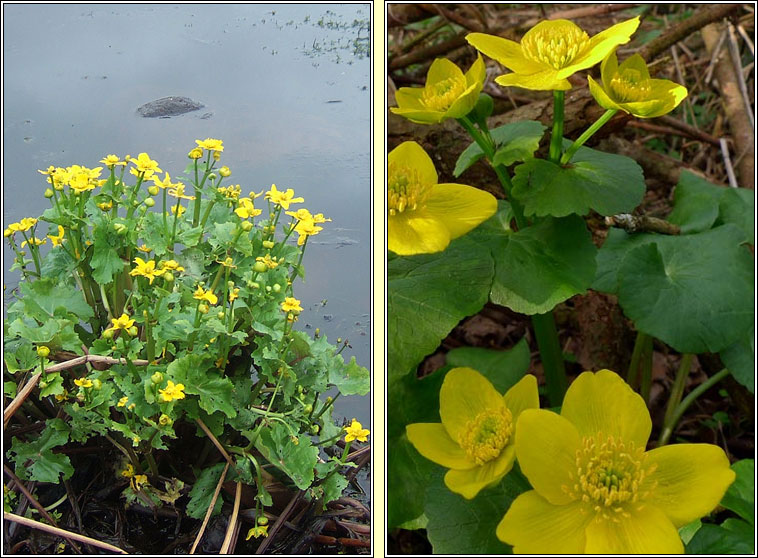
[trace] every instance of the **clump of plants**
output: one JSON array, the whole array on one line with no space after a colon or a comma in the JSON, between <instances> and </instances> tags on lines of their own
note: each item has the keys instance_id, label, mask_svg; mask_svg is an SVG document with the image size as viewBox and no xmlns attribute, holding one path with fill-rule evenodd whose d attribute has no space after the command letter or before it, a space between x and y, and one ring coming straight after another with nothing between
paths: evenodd
<instances>
[{"instance_id":1,"label":"clump of plants","mask_svg":"<svg viewBox=\"0 0 758 558\"><path fill-rule=\"evenodd\" d=\"M267 535L265 508L273 503L267 487L276 480L305 491L308 498L325 503L340 496L347 483L344 473L352 440L366 441L369 432L356 422L343 429L331 416L338 395L367 394L371 385L368 370L340 355L348 343L335 347L322 335L311 336L294 327L302 308L292 284L305 277L302 260L309 241L330 219L304 208L291 189L243 193L241 185L230 183L231 170L220 163L224 142L212 138L197 141L181 178L174 178L144 152L135 157L106 156L95 169L77 165L41 170L49 185L44 195L52 204L41 216L24 218L3 231L16 256L12 268L22 274L16 300L9 305L5 324L5 395L17 399L6 409L5 424L21 405L45 424L40 433L15 436L6 454L20 479L57 484L75 474L69 456L54 450L95 437L105 437L123 457L113 473L131 479L123 494L127 500L155 506L174 501L187 490L171 470L160 470L155 452L199 441L176 437L179 426L189 422L198 438L212 441L227 461L199 470L186 507L187 516L198 518L220 511L222 500L212 489L225 478L254 487L257 520L247 537ZM345 444L325 460L321 450L334 447L344 436Z\"/></svg>"}]
</instances>

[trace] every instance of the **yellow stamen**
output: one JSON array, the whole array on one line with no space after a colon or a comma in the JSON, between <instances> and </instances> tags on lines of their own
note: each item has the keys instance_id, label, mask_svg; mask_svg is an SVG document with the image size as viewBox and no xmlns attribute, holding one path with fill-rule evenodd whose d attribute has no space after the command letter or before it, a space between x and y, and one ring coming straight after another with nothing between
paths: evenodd
<instances>
[{"instance_id":1,"label":"yellow stamen","mask_svg":"<svg viewBox=\"0 0 758 558\"><path fill-rule=\"evenodd\" d=\"M453 77L431 84L427 85L423 90L421 102L427 107L433 110L440 111L445 111L464 93L467 87L467 83L464 75Z\"/></svg>"},{"instance_id":2,"label":"yellow stamen","mask_svg":"<svg viewBox=\"0 0 758 558\"><path fill-rule=\"evenodd\" d=\"M466 452L469 458L481 465L498 457L510 438L513 430L512 415L508 408L504 407L500 409L489 409L481 412L466 424L464 431L459 440L459 444Z\"/></svg>"},{"instance_id":3,"label":"yellow stamen","mask_svg":"<svg viewBox=\"0 0 758 558\"><path fill-rule=\"evenodd\" d=\"M618 73L611 78L610 88L618 102L631 102L649 100L651 95L651 87L648 79L644 79L638 70L627 68L622 73Z\"/></svg>"},{"instance_id":4,"label":"yellow stamen","mask_svg":"<svg viewBox=\"0 0 758 558\"><path fill-rule=\"evenodd\" d=\"M583 51L589 41L589 35L571 22L565 22L553 22L550 27L537 30L524 36L521 42L522 51L527 58L544 63L556 70L569 66L579 53Z\"/></svg>"},{"instance_id":5,"label":"yellow stamen","mask_svg":"<svg viewBox=\"0 0 758 558\"><path fill-rule=\"evenodd\" d=\"M423 208L425 200L429 190L432 185L423 184L416 169L396 164L390 163L388 170L388 203L389 213L392 217L398 213L402 213L407 210L413 211Z\"/></svg>"}]
</instances>

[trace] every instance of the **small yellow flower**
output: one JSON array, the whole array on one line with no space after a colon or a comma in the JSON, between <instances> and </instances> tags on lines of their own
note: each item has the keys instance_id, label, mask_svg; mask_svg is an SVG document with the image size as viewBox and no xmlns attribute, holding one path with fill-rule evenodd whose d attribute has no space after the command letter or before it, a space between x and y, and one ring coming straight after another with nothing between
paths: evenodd
<instances>
[{"instance_id":1,"label":"small yellow flower","mask_svg":"<svg viewBox=\"0 0 758 558\"><path fill-rule=\"evenodd\" d=\"M256 257L256 261L260 261L264 263L269 269L273 269L277 267L279 263L276 259L276 257L272 257L268 252L264 257Z\"/></svg>"},{"instance_id":2,"label":"small yellow flower","mask_svg":"<svg viewBox=\"0 0 758 558\"><path fill-rule=\"evenodd\" d=\"M83 388L89 388L93 386L93 382L90 380L86 378L82 378L80 379L75 379L74 381L75 385L76 385Z\"/></svg>"},{"instance_id":3,"label":"small yellow flower","mask_svg":"<svg viewBox=\"0 0 758 558\"><path fill-rule=\"evenodd\" d=\"M35 218L22 218L20 222L9 224L8 229L15 233L16 232L23 232L27 231L33 227L39 220Z\"/></svg>"},{"instance_id":4,"label":"small yellow flower","mask_svg":"<svg viewBox=\"0 0 758 558\"><path fill-rule=\"evenodd\" d=\"M318 234L324 227L317 226L313 218L308 220L302 220L297 223L295 227L295 232L299 234L297 242L298 246L302 246L308 237Z\"/></svg>"},{"instance_id":5,"label":"small yellow flower","mask_svg":"<svg viewBox=\"0 0 758 558\"><path fill-rule=\"evenodd\" d=\"M55 395L55 399L59 402L65 401L68 400L68 391L64 389L64 392L61 394L57 394Z\"/></svg>"},{"instance_id":6,"label":"small yellow flower","mask_svg":"<svg viewBox=\"0 0 758 558\"><path fill-rule=\"evenodd\" d=\"M365 443L370 432L368 429L363 429L362 424L353 418L350 426L344 427L346 433L345 438L345 442L351 442L357 440Z\"/></svg>"},{"instance_id":7,"label":"small yellow flower","mask_svg":"<svg viewBox=\"0 0 758 558\"><path fill-rule=\"evenodd\" d=\"M144 152L139 154L136 159L131 159L131 162L135 164L136 168L131 171L133 175L142 176L146 180L151 179L154 173L164 172L159 167L157 161L150 159L147 153Z\"/></svg>"},{"instance_id":8,"label":"small yellow flower","mask_svg":"<svg viewBox=\"0 0 758 558\"><path fill-rule=\"evenodd\" d=\"M168 190L168 194L178 199L194 200L196 198L193 196L189 196L184 194L185 185L180 182L173 184L174 188Z\"/></svg>"},{"instance_id":9,"label":"small yellow flower","mask_svg":"<svg viewBox=\"0 0 758 558\"><path fill-rule=\"evenodd\" d=\"M305 208L301 208L296 211L287 211L284 213L293 217L298 220L313 220L313 217L309 210Z\"/></svg>"},{"instance_id":10,"label":"small yellow flower","mask_svg":"<svg viewBox=\"0 0 758 558\"><path fill-rule=\"evenodd\" d=\"M178 216L181 217L182 215L186 210L187 209L178 203L175 205L170 207L171 213L175 215L178 210Z\"/></svg>"},{"instance_id":11,"label":"small yellow flower","mask_svg":"<svg viewBox=\"0 0 758 558\"><path fill-rule=\"evenodd\" d=\"M286 210L289 209L289 205L292 203L300 203L304 202L304 198L300 197L294 197L294 190L290 188L285 191L281 191L277 190L276 185L272 183L271 189L266 192L264 199L270 200L273 203L282 207Z\"/></svg>"},{"instance_id":12,"label":"small yellow flower","mask_svg":"<svg viewBox=\"0 0 758 558\"><path fill-rule=\"evenodd\" d=\"M147 262L138 257L136 257L134 261L136 267L128 273L132 276L142 276L148 278L151 285L153 280L166 272L162 269L156 269L156 263L152 260Z\"/></svg>"},{"instance_id":13,"label":"small yellow flower","mask_svg":"<svg viewBox=\"0 0 758 558\"><path fill-rule=\"evenodd\" d=\"M230 291L228 296L229 300L230 303L234 301L237 297L238 299L238 294L240 289L235 287Z\"/></svg>"},{"instance_id":14,"label":"small yellow flower","mask_svg":"<svg viewBox=\"0 0 758 558\"><path fill-rule=\"evenodd\" d=\"M393 113L404 117L413 122L423 124L435 124L450 118L460 118L467 115L475 106L482 90L486 75L485 65L480 55L465 75L456 64L445 58L436 59L429 68L425 86L421 88L417 87L402 87L395 93L398 106L390 109Z\"/></svg>"},{"instance_id":15,"label":"small yellow flower","mask_svg":"<svg viewBox=\"0 0 758 558\"><path fill-rule=\"evenodd\" d=\"M130 481L132 488L136 491L141 489L145 484L149 484L148 481L147 476L143 474L139 474L133 476ZM134 438L139 438L138 436Z\"/></svg>"},{"instance_id":16,"label":"small yellow flower","mask_svg":"<svg viewBox=\"0 0 758 558\"><path fill-rule=\"evenodd\" d=\"M39 239L33 236L29 239L29 244L33 245L38 246L46 244L47 240L48 239ZM21 244L21 248L22 248L27 245L27 241L23 241Z\"/></svg>"},{"instance_id":17,"label":"small yellow flower","mask_svg":"<svg viewBox=\"0 0 758 558\"><path fill-rule=\"evenodd\" d=\"M132 411L136 408L136 404L134 403L132 403L127 406L127 410ZM137 442L135 443L139 443L139 439L135 441Z\"/></svg>"},{"instance_id":18,"label":"small yellow flower","mask_svg":"<svg viewBox=\"0 0 758 558\"><path fill-rule=\"evenodd\" d=\"M619 65L614 50L601 63L601 85L588 75L590 92L596 100L604 109L621 110L640 118L654 118L668 113L678 106L687 95L687 89L683 86L668 80L651 78L645 60L638 54L634 54Z\"/></svg>"},{"instance_id":19,"label":"small yellow flower","mask_svg":"<svg viewBox=\"0 0 758 558\"><path fill-rule=\"evenodd\" d=\"M204 300L214 305L218 302L218 298L211 290L205 291L199 284L196 290L193 295L193 298L199 300Z\"/></svg>"},{"instance_id":20,"label":"small yellow flower","mask_svg":"<svg viewBox=\"0 0 758 558\"><path fill-rule=\"evenodd\" d=\"M596 373L586 371L576 378L567 391L559 414L547 410L527 409L521 413L515 437L516 454L522 471L533 488L515 498L495 532L499 539L513 546L514 554L651 554L681 554L685 550L677 529L713 511L736 476L723 449L711 444L673 444L645 451L652 426L646 403L614 371L602 370Z\"/></svg>"},{"instance_id":21,"label":"small yellow flower","mask_svg":"<svg viewBox=\"0 0 758 558\"><path fill-rule=\"evenodd\" d=\"M138 246L137 245L137 250L138 250L146 254L148 254L153 251L153 249L149 247L144 243Z\"/></svg>"},{"instance_id":22,"label":"small yellow flower","mask_svg":"<svg viewBox=\"0 0 758 558\"><path fill-rule=\"evenodd\" d=\"M163 181L157 176L152 176L151 179L155 185L163 189L171 188L176 186L177 184L171 182L171 178L169 173L165 171Z\"/></svg>"},{"instance_id":23,"label":"small yellow flower","mask_svg":"<svg viewBox=\"0 0 758 558\"><path fill-rule=\"evenodd\" d=\"M612 26L591 38L582 29L572 22L564 19L542 21L526 32L520 43L496 36L480 33L467 34L466 40L480 52L493 58L513 72L494 79L499 85L514 86L535 90L567 90L572 88L567 78L576 72L593 66L602 60L619 45L627 43L641 22L638 16Z\"/></svg>"},{"instance_id":24,"label":"small yellow flower","mask_svg":"<svg viewBox=\"0 0 758 558\"><path fill-rule=\"evenodd\" d=\"M407 425L406 432L409 440L420 454L428 459L449 469L444 478L445 485L452 491L470 499L474 498L481 490L500 481L512 468L515 458L514 430L518 435L517 423L523 409L538 408L539 404L536 377L527 374L502 396L489 380L476 370L463 367L450 370L445 377L440 393L440 412L441 423L416 423Z\"/></svg>"},{"instance_id":25,"label":"small yellow flower","mask_svg":"<svg viewBox=\"0 0 758 558\"><path fill-rule=\"evenodd\" d=\"M497 200L489 193L470 186L458 184L438 184L438 176L432 160L418 143L407 140L388 154L388 249L399 255L410 255L439 252L445 249L452 240L465 234L493 215L497 209Z\"/></svg>"},{"instance_id":26,"label":"small yellow flower","mask_svg":"<svg viewBox=\"0 0 758 558\"><path fill-rule=\"evenodd\" d=\"M122 313L122 315L118 318L113 318L111 327L106 330L123 330L125 331L132 327L133 327L135 320L130 318L126 313Z\"/></svg>"},{"instance_id":27,"label":"small yellow flower","mask_svg":"<svg viewBox=\"0 0 758 558\"><path fill-rule=\"evenodd\" d=\"M113 203L111 200L107 200L107 201L99 203L96 204L98 208L102 210L103 211L108 211L113 208Z\"/></svg>"},{"instance_id":28,"label":"small yellow flower","mask_svg":"<svg viewBox=\"0 0 758 558\"><path fill-rule=\"evenodd\" d=\"M218 187L217 191L225 197L230 200L235 200L239 199L241 192L241 185L231 185L227 187Z\"/></svg>"},{"instance_id":29,"label":"small yellow flower","mask_svg":"<svg viewBox=\"0 0 758 558\"><path fill-rule=\"evenodd\" d=\"M252 199L248 198L240 198L238 201L238 206L235 210L235 212L240 218L245 219L258 216L262 213L262 210L255 208Z\"/></svg>"},{"instance_id":30,"label":"small yellow flower","mask_svg":"<svg viewBox=\"0 0 758 558\"><path fill-rule=\"evenodd\" d=\"M169 402L176 399L177 400L185 398L184 385L181 383L175 385L172 381L168 380L166 389L159 389L159 393L161 397L164 402Z\"/></svg>"},{"instance_id":31,"label":"small yellow flower","mask_svg":"<svg viewBox=\"0 0 758 558\"><path fill-rule=\"evenodd\" d=\"M125 407L128 401L128 397L127 396L123 396L125 397L120 398L117 404L117 407Z\"/></svg>"},{"instance_id":32,"label":"small yellow flower","mask_svg":"<svg viewBox=\"0 0 758 558\"><path fill-rule=\"evenodd\" d=\"M124 166L127 164L125 161L121 161L118 156L110 154L103 159L98 161L105 165L110 169L114 168L117 165Z\"/></svg>"},{"instance_id":33,"label":"small yellow flower","mask_svg":"<svg viewBox=\"0 0 758 558\"><path fill-rule=\"evenodd\" d=\"M217 139L207 138L204 140L195 140L198 146L207 150L211 151L215 151L222 152L224 148L223 147L223 141Z\"/></svg>"},{"instance_id":34,"label":"small yellow flower","mask_svg":"<svg viewBox=\"0 0 758 558\"><path fill-rule=\"evenodd\" d=\"M130 478L134 476L135 471L134 466L130 463L129 462L124 470L121 471L121 476L128 478Z\"/></svg>"},{"instance_id":35,"label":"small yellow flower","mask_svg":"<svg viewBox=\"0 0 758 558\"><path fill-rule=\"evenodd\" d=\"M267 528L268 530L268 525L257 525L250 529L247 534L246 541L253 537L257 538L260 537L267 537L268 535Z\"/></svg>"},{"instance_id":36,"label":"small yellow flower","mask_svg":"<svg viewBox=\"0 0 758 558\"><path fill-rule=\"evenodd\" d=\"M201 158L203 154L203 150L201 148L197 147L195 148L194 148L189 152L188 157L192 159L197 159Z\"/></svg>"},{"instance_id":37,"label":"small yellow flower","mask_svg":"<svg viewBox=\"0 0 758 558\"><path fill-rule=\"evenodd\" d=\"M159 423L161 426L165 426L169 425L173 423L173 421L169 416L165 414L161 414L159 418Z\"/></svg>"},{"instance_id":38,"label":"small yellow flower","mask_svg":"<svg viewBox=\"0 0 758 558\"><path fill-rule=\"evenodd\" d=\"M300 306L300 301L293 297L286 297L284 301L281 305L281 309L285 312L297 315L304 309Z\"/></svg>"},{"instance_id":39,"label":"small yellow flower","mask_svg":"<svg viewBox=\"0 0 758 558\"><path fill-rule=\"evenodd\" d=\"M164 270L181 272L186 270L181 266L180 266L178 262L172 259L170 260L165 260L160 262L159 267Z\"/></svg>"}]
</instances>

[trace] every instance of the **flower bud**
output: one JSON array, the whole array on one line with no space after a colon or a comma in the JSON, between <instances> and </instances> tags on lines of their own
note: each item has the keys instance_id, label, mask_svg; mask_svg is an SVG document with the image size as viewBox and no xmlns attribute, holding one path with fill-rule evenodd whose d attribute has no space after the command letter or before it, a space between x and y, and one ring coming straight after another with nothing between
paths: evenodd
<instances>
[{"instance_id":1,"label":"flower bud","mask_svg":"<svg viewBox=\"0 0 758 558\"><path fill-rule=\"evenodd\" d=\"M262 242L263 247L270 250L271 249L275 246L275 242L266 240Z\"/></svg>"},{"instance_id":2,"label":"flower bud","mask_svg":"<svg viewBox=\"0 0 758 558\"><path fill-rule=\"evenodd\" d=\"M159 418L159 424L163 426L167 426L172 424L174 422L173 421L169 416L165 414L161 414Z\"/></svg>"},{"instance_id":3,"label":"flower bud","mask_svg":"<svg viewBox=\"0 0 758 558\"><path fill-rule=\"evenodd\" d=\"M213 151L213 157L215 161L216 161L220 160L220 156L221 156L220 152L216 151Z\"/></svg>"},{"instance_id":4,"label":"flower bud","mask_svg":"<svg viewBox=\"0 0 758 558\"><path fill-rule=\"evenodd\" d=\"M151 382L156 385L160 384L162 383L164 378L163 374L159 371L156 371L155 373L151 375Z\"/></svg>"},{"instance_id":5,"label":"flower bud","mask_svg":"<svg viewBox=\"0 0 758 558\"><path fill-rule=\"evenodd\" d=\"M52 198L54 194L53 190L49 188L47 188L44 192L44 197L48 199Z\"/></svg>"},{"instance_id":6,"label":"flower bud","mask_svg":"<svg viewBox=\"0 0 758 558\"><path fill-rule=\"evenodd\" d=\"M84 402L86 398L85 394L81 391L77 393L76 398L79 402Z\"/></svg>"},{"instance_id":7,"label":"flower bud","mask_svg":"<svg viewBox=\"0 0 758 558\"><path fill-rule=\"evenodd\" d=\"M207 314L208 310L209 312L209 306L206 304L202 303L198 305L198 311L203 314Z\"/></svg>"},{"instance_id":8,"label":"flower bud","mask_svg":"<svg viewBox=\"0 0 758 558\"><path fill-rule=\"evenodd\" d=\"M47 346L41 346L37 347L37 353L41 358L45 358L49 356L50 350Z\"/></svg>"},{"instance_id":9,"label":"flower bud","mask_svg":"<svg viewBox=\"0 0 758 558\"><path fill-rule=\"evenodd\" d=\"M152 198L146 198L144 201L144 205L148 207L153 207L155 204L155 200Z\"/></svg>"},{"instance_id":10,"label":"flower bud","mask_svg":"<svg viewBox=\"0 0 758 558\"><path fill-rule=\"evenodd\" d=\"M312 404L307 404L304 408L304 412L309 414L313 411L313 407Z\"/></svg>"},{"instance_id":11,"label":"flower bud","mask_svg":"<svg viewBox=\"0 0 758 558\"><path fill-rule=\"evenodd\" d=\"M315 435L319 433L320 429L319 425L315 424L313 424L312 426L311 424L310 430L311 434Z\"/></svg>"},{"instance_id":12,"label":"flower bud","mask_svg":"<svg viewBox=\"0 0 758 558\"><path fill-rule=\"evenodd\" d=\"M227 282L227 288L230 290L234 288L234 282L230 280L230 281Z\"/></svg>"},{"instance_id":13,"label":"flower bud","mask_svg":"<svg viewBox=\"0 0 758 558\"><path fill-rule=\"evenodd\" d=\"M97 379L95 379L91 382L93 383L93 387L95 390L99 390L102 388L102 384L101 380Z\"/></svg>"},{"instance_id":14,"label":"flower bud","mask_svg":"<svg viewBox=\"0 0 758 558\"><path fill-rule=\"evenodd\" d=\"M167 272L163 274L163 277L166 282L170 283L174 281L174 276L171 272Z\"/></svg>"},{"instance_id":15,"label":"flower bud","mask_svg":"<svg viewBox=\"0 0 758 558\"><path fill-rule=\"evenodd\" d=\"M271 292L272 288L270 285L267 285L265 288L265 289L267 292Z\"/></svg>"},{"instance_id":16,"label":"flower bud","mask_svg":"<svg viewBox=\"0 0 758 558\"><path fill-rule=\"evenodd\" d=\"M241 229L245 232L249 232L253 228L253 224L251 222L247 221L243 221L240 225Z\"/></svg>"},{"instance_id":17,"label":"flower bud","mask_svg":"<svg viewBox=\"0 0 758 558\"><path fill-rule=\"evenodd\" d=\"M198 159L202 157L203 152L201 148L197 147L196 147L189 152L188 157L192 159Z\"/></svg>"},{"instance_id":18,"label":"flower bud","mask_svg":"<svg viewBox=\"0 0 758 558\"><path fill-rule=\"evenodd\" d=\"M212 181L215 181L217 179L217 175L215 173L211 173L208 175L208 179Z\"/></svg>"},{"instance_id":19,"label":"flower bud","mask_svg":"<svg viewBox=\"0 0 758 558\"><path fill-rule=\"evenodd\" d=\"M127 226L122 223L114 223L113 227L116 232L120 235L124 235L127 231Z\"/></svg>"},{"instance_id":20,"label":"flower bud","mask_svg":"<svg viewBox=\"0 0 758 558\"><path fill-rule=\"evenodd\" d=\"M143 214L147 211L147 207L145 205L141 205L138 209L139 213ZM150 201L153 201L151 198Z\"/></svg>"},{"instance_id":21,"label":"flower bud","mask_svg":"<svg viewBox=\"0 0 758 558\"><path fill-rule=\"evenodd\" d=\"M153 185L153 186L148 187L148 191L150 195L154 196L158 194L159 192L159 188L157 185Z\"/></svg>"},{"instance_id":22,"label":"flower bud","mask_svg":"<svg viewBox=\"0 0 758 558\"><path fill-rule=\"evenodd\" d=\"M281 285L277 283L275 283L272 287L272 288L275 293L279 293L281 290Z\"/></svg>"},{"instance_id":23,"label":"flower bud","mask_svg":"<svg viewBox=\"0 0 758 558\"><path fill-rule=\"evenodd\" d=\"M101 336L105 339L112 339L116 330L109 328L105 330L104 330Z\"/></svg>"},{"instance_id":24,"label":"flower bud","mask_svg":"<svg viewBox=\"0 0 758 558\"><path fill-rule=\"evenodd\" d=\"M257 261L253 266L253 270L258 273L260 273L264 272L268 269L267 265L263 262L261 261Z\"/></svg>"},{"instance_id":25,"label":"flower bud","mask_svg":"<svg viewBox=\"0 0 758 558\"><path fill-rule=\"evenodd\" d=\"M267 525L269 522L268 518L264 516L259 516L257 519L257 524L263 526Z\"/></svg>"},{"instance_id":26,"label":"flower bud","mask_svg":"<svg viewBox=\"0 0 758 558\"><path fill-rule=\"evenodd\" d=\"M220 311L217 313L217 317L219 320L223 320L225 316L225 312L224 311Z\"/></svg>"},{"instance_id":27,"label":"flower bud","mask_svg":"<svg viewBox=\"0 0 758 558\"><path fill-rule=\"evenodd\" d=\"M130 326L132 327L128 328L127 332L130 336L135 337L138 333L137 327L135 326Z\"/></svg>"},{"instance_id":28,"label":"flower bud","mask_svg":"<svg viewBox=\"0 0 758 558\"><path fill-rule=\"evenodd\" d=\"M246 284L248 288L254 289L258 289L260 288L260 284L256 282L252 281L248 281Z\"/></svg>"},{"instance_id":29,"label":"flower bud","mask_svg":"<svg viewBox=\"0 0 758 558\"><path fill-rule=\"evenodd\" d=\"M223 166L218 170L219 174L223 177L227 177L231 175L231 171L230 170L227 166Z\"/></svg>"}]
</instances>

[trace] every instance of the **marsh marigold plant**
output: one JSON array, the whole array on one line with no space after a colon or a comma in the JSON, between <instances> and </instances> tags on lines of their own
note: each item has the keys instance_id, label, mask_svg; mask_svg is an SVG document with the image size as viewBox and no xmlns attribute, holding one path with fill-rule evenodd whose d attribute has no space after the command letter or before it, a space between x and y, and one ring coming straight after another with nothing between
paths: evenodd
<instances>
[{"instance_id":1,"label":"marsh marigold plant","mask_svg":"<svg viewBox=\"0 0 758 558\"><path fill-rule=\"evenodd\" d=\"M515 448L520 467L534 489L518 496L497 528L497 537L513 546L514 553L563 554L671 554L684 552L677 529L711 512L716 506L735 477L724 451L711 444L680 444L661 447L645 451L652 425L644 400L611 370L582 373L568 388L560 414L532 408L521 413L515 436Z\"/></svg>"},{"instance_id":2,"label":"marsh marigold plant","mask_svg":"<svg viewBox=\"0 0 758 558\"><path fill-rule=\"evenodd\" d=\"M438 176L432 160L418 143L410 141L401 144L388 154L388 249L399 255L410 255L443 251L452 240L465 234L493 215L497 208L497 201L491 194L470 186L450 183L438 184Z\"/></svg>"},{"instance_id":3,"label":"marsh marigold plant","mask_svg":"<svg viewBox=\"0 0 758 558\"><path fill-rule=\"evenodd\" d=\"M406 432L409 440L424 457L449 469L444 478L445 485L452 491L472 499L483 489L500 481L512 468L515 457L515 434L517 421L524 410L539 408L536 378L528 374L501 396L488 379L474 369L462 367L450 370L445 377L440 393L440 412L441 423L416 423L407 425Z\"/></svg>"}]
</instances>

